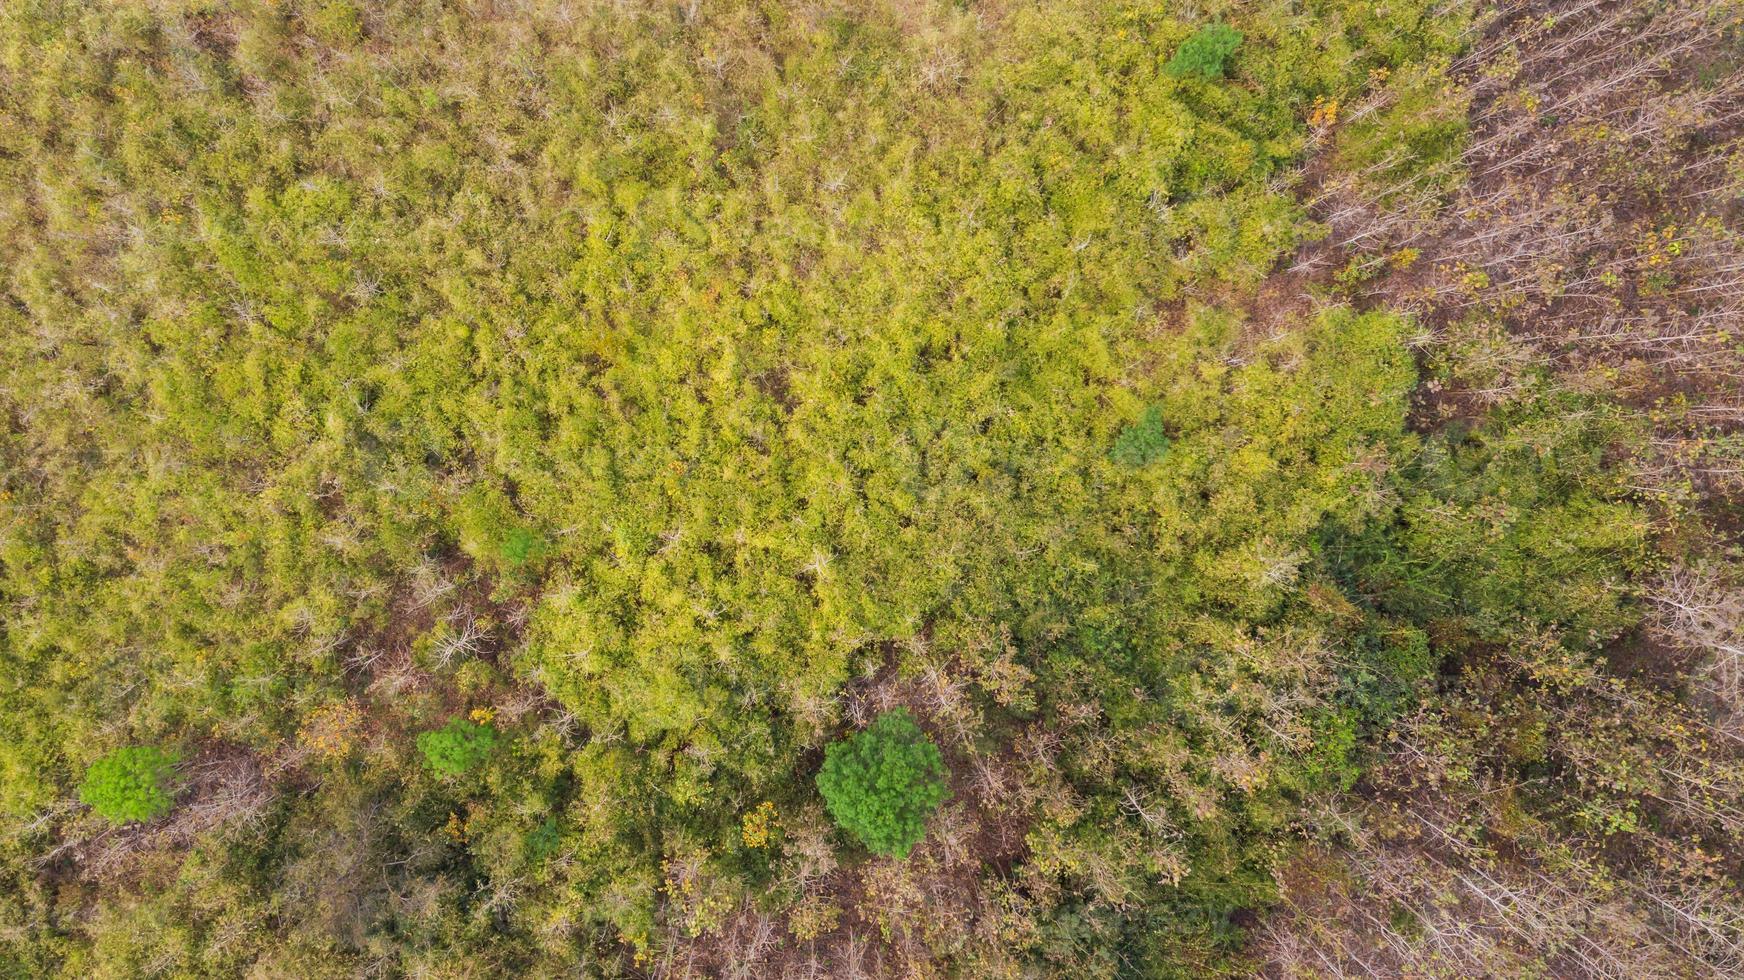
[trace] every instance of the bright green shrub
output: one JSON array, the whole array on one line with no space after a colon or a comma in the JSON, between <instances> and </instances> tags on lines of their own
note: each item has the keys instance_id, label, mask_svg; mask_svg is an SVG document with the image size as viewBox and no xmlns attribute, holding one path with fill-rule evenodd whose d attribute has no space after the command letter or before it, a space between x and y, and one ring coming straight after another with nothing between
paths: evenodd
<instances>
[{"instance_id":1,"label":"bright green shrub","mask_svg":"<svg viewBox=\"0 0 1744 980\"><path fill-rule=\"evenodd\" d=\"M115 750L90 766L78 791L80 800L90 806L100 815L116 824L149 820L168 811L172 804L172 770L176 756L152 746L134 746Z\"/></svg>"},{"instance_id":2,"label":"bright green shrub","mask_svg":"<svg viewBox=\"0 0 1744 980\"><path fill-rule=\"evenodd\" d=\"M494 726L455 717L443 728L423 733L417 738L417 745L428 767L441 775L457 775L471 770L488 756L499 737Z\"/></svg>"},{"instance_id":3,"label":"bright green shrub","mask_svg":"<svg viewBox=\"0 0 1744 980\"><path fill-rule=\"evenodd\" d=\"M1165 73L1177 77L1200 77L1214 80L1224 73L1226 59L1242 44L1243 34L1226 24L1214 23L1201 28L1182 43L1165 67Z\"/></svg>"},{"instance_id":4,"label":"bright green shrub","mask_svg":"<svg viewBox=\"0 0 1744 980\"><path fill-rule=\"evenodd\" d=\"M904 858L923 836L926 817L949 795L941 753L904 709L898 709L882 715L866 730L830 746L816 783L834 820L877 854Z\"/></svg>"}]
</instances>

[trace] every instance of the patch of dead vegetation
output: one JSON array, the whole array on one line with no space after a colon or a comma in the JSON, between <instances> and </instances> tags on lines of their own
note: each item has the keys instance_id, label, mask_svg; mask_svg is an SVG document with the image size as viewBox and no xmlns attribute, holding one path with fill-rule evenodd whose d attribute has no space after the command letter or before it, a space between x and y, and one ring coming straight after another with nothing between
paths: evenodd
<instances>
[{"instance_id":1,"label":"patch of dead vegetation","mask_svg":"<svg viewBox=\"0 0 1744 980\"><path fill-rule=\"evenodd\" d=\"M1312 211L1330 233L1296 262L1328 283L1338 276L1362 300L1416 311L1438 339L1436 371L1419 417L1428 426L1528 397L1546 366L1559 387L1617 397L1650 420L1656 436L1639 456L1646 485L1682 497L1684 480L1708 498L1734 498L1744 487L1744 342L1744 236L1737 223L1744 210L1744 15L1736 5L1688 0L1656 5L1630 0L1517 0L1501 5L1454 72L1470 105L1470 142L1462 156L1431 169L1464 175L1459 191L1445 203L1435 197L1443 172L1416 171L1388 186L1368 174L1331 171L1307 182ZM1389 92L1382 86L1358 113L1383 109Z\"/></svg>"},{"instance_id":2,"label":"patch of dead vegetation","mask_svg":"<svg viewBox=\"0 0 1744 980\"><path fill-rule=\"evenodd\" d=\"M1634 413L1650 437L1628 459L1641 500L1701 514L1695 554L1719 553L1734 539L1744 481L1744 149L1744 7L1701 0L1509 0L1495 8L1452 73L1469 105L1469 147L1442 172L1413 171L1391 184L1335 166L1336 133L1303 174L1303 196L1329 233L1274 276L1252 306L1255 329L1295 316L1307 293L1414 311L1425 327L1428 379L1414 422L1428 431L1556 390L1602 395ZM1266 977L1496 976L1615 977L1732 976L1744 969L1744 897L1737 893L1740 743L1713 669L1736 630L1735 602L1688 567L1643 584L1650 622L1561 695L1524 660L1464 665L1425 712L1402 722L1356 797L1321 801L1303 824L1308 843L1279 872L1281 903L1258 927L1256 947ZM1521 732L1508 703L1550 719L1509 740L1455 731ZM1344 122L1387 109L1388 88L1380 85ZM1611 829L1572 836L1556 820ZM1627 790L1606 773L1630 771Z\"/></svg>"}]
</instances>

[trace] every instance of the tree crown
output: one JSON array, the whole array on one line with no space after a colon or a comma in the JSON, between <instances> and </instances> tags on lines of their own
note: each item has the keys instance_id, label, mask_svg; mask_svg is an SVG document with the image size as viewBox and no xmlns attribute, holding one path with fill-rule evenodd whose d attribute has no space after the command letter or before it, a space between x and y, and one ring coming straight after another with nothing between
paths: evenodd
<instances>
[{"instance_id":1,"label":"tree crown","mask_svg":"<svg viewBox=\"0 0 1744 980\"><path fill-rule=\"evenodd\" d=\"M473 769L487 757L497 741L497 732L492 724L476 722L455 717L445 727L420 734L416 743L429 768L442 775L457 775Z\"/></svg>"},{"instance_id":2,"label":"tree crown","mask_svg":"<svg viewBox=\"0 0 1744 980\"><path fill-rule=\"evenodd\" d=\"M154 746L132 746L118 749L91 764L79 789L79 798L103 817L116 824L149 820L169 810L172 805L172 770L176 759L174 755Z\"/></svg>"},{"instance_id":3,"label":"tree crown","mask_svg":"<svg viewBox=\"0 0 1744 980\"><path fill-rule=\"evenodd\" d=\"M869 728L827 748L824 765L816 781L834 820L876 853L903 858L924 835L925 820L949 795L941 753L903 708L882 714Z\"/></svg>"}]
</instances>

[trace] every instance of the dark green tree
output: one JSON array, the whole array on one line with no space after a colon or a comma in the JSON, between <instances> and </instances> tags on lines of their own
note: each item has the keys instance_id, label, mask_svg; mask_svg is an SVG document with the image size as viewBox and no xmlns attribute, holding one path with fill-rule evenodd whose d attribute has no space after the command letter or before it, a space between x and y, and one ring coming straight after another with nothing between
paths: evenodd
<instances>
[{"instance_id":1,"label":"dark green tree","mask_svg":"<svg viewBox=\"0 0 1744 980\"><path fill-rule=\"evenodd\" d=\"M100 815L116 824L149 820L171 809L174 755L152 746L133 746L115 750L92 764L79 788L79 798Z\"/></svg>"},{"instance_id":2,"label":"dark green tree","mask_svg":"<svg viewBox=\"0 0 1744 980\"><path fill-rule=\"evenodd\" d=\"M924 835L925 820L949 795L941 753L903 708L883 714L866 730L827 747L824 765L816 781L834 820L876 853L903 858Z\"/></svg>"}]
</instances>

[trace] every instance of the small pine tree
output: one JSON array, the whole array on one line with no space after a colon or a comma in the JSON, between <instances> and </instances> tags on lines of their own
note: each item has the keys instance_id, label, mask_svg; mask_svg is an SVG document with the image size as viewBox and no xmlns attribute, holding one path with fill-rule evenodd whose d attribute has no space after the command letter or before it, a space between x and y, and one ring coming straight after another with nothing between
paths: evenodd
<instances>
[{"instance_id":1,"label":"small pine tree","mask_svg":"<svg viewBox=\"0 0 1744 980\"><path fill-rule=\"evenodd\" d=\"M1166 74L1176 77L1195 76L1215 80L1223 75L1227 58L1242 44L1243 35L1227 24L1213 23L1201 28L1183 42L1165 68Z\"/></svg>"},{"instance_id":2,"label":"small pine tree","mask_svg":"<svg viewBox=\"0 0 1744 980\"><path fill-rule=\"evenodd\" d=\"M417 737L417 745L429 768L441 775L456 775L469 771L487 758L497 740L497 731L488 723L480 723L455 717L443 728L426 732Z\"/></svg>"},{"instance_id":3,"label":"small pine tree","mask_svg":"<svg viewBox=\"0 0 1744 980\"><path fill-rule=\"evenodd\" d=\"M78 790L79 798L101 816L116 824L149 820L168 811L172 805L172 769L177 757L153 746L136 746L117 749L92 764Z\"/></svg>"},{"instance_id":4,"label":"small pine tree","mask_svg":"<svg viewBox=\"0 0 1744 980\"><path fill-rule=\"evenodd\" d=\"M1115 461L1125 466L1138 468L1160 459L1167 453L1170 443L1160 405L1151 405L1140 419L1122 431L1115 441L1110 454Z\"/></svg>"},{"instance_id":5,"label":"small pine tree","mask_svg":"<svg viewBox=\"0 0 1744 980\"><path fill-rule=\"evenodd\" d=\"M926 819L949 795L941 753L904 709L884 713L866 730L827 747L824 765L815 781L835 822L856 837L875 853L902 858L923 838Z\"/></svg>"}]
</instances>

